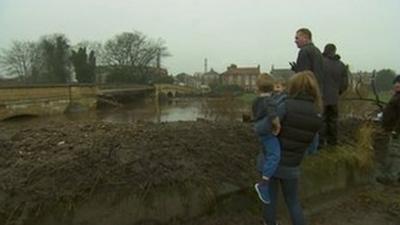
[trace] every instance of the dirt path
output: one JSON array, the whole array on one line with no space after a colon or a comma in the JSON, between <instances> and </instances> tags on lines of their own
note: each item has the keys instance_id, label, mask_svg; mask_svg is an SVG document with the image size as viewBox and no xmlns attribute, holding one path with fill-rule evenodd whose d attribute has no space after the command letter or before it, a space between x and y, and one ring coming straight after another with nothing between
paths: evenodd
<instances>
[{"instance_id":1,"label":"dirt path","mask_svg":"<svg viewBox=\"0 0 400 225\"><path fill-rule=\"evenodd\" d=\"M343 201L333 207L311 215L310 220L310 224L319 225L400 225L400 186L378 186L356 191Z\"/></svg>"}]
</instances>

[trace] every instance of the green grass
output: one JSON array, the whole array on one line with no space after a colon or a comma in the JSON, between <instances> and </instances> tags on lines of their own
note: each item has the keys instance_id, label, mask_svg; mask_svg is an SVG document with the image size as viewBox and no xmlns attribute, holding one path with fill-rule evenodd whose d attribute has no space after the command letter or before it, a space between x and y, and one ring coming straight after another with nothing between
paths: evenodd
<instances>
[{"instance_id":1,"label":"green grass","mask_svg":"<svg viewBox=\"0 0 400 225\"><path fill-rule=\"evenodd\" d=\"M240 100L246 103L251 104L256 97L256 94L254 93L245 93L241 95L237 98Z\"/></svg>"}]
</instances>

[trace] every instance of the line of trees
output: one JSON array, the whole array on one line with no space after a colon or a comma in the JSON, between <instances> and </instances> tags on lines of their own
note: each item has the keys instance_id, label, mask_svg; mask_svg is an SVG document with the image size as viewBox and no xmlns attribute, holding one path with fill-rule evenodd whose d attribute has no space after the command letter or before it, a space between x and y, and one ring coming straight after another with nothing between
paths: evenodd
<instances>
[{"instance_id":1,"label":"line of trees","mask_svg":"<svg viewBox=\"0 0 400 225\"><path fill-rule=\"evenodd\" d=\"M392 83L396 75L396 74L393 70L389 69L383 69L379 71L378 71L376 75L376 79L375 81L377 89L378 92L382 92L391 90L393 85L393 83Z\"/></svg>"},{"instance_id":2,"label":"line of trees","mask_svg":"<svg viewBox=\"0 0 400 225\"><path fill-rule=\"evenodd\" d=\"M124 32L116 35L103 44L99 42L89 41L84 41L80 42L75 45L71 45L69 39L63 34L54 34L42 36L38 41L13 41L10 48L0 50L0 65L7 75L25 83L68 83L72 82L87 83L93 83L97 81L97 75L106 78L101 81L117 83L143 83L172 82L173 79L166 74L165 70L161 70L161 59L170 55L163 39L154 40L139 32L135 31L133 32Z\"/></svg>"}]
</instances>

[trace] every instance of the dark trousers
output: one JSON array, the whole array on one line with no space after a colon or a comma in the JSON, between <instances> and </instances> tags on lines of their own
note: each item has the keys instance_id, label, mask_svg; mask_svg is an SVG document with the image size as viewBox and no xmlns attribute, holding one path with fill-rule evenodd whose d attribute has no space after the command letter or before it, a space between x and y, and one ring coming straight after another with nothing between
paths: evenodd
<instances>
[{"instance_id":1,"label":"dark trousers","mask_svg":"<svg viewBox=\"0 0 400 225\"><path fill-rule=\"evenodd\" d=\"M336 145L337 143L337 133L338 113L338 109L337 105L326 105L324 108L324 126L323 131L321 137L321 142L319 143L323 144Z\"/></svg>"},{"instance_id":2,"label":"dark trousers","mask_svg":"<svg viewBox=\"0 0 400 225\"><path fill-rule=\"evenodd\" d=\"M291 219L293 225L304 225L306 224L303 213L302 207L301 207L298 195L298 178L292 179L282 179L273 177L270 181L270 197L271 201L270 204L265 204L264 207L263 214L264 220L267 225L275 225L276 223L277 206L278 194L278 187L280 182L285 202L289 211Z\"/></svg>"}]
</instances>

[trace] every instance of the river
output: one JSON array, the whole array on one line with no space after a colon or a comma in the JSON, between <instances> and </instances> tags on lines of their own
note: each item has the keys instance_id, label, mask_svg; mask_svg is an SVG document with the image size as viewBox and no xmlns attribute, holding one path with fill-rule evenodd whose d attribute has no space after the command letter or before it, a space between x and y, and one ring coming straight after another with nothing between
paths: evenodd
<instances>
[{"instance_id":1,"label":"river","mask_svg":"<svg viewBox=\"0 0 400 225\"><path fill-rule=\"evenodd\" d=\"M108 122L113 123L130 123L138 121L155 122L192 121L203 119L214 121L227 120L242 120L242 114L248 114L250 111L250 104L233 97L226 97L224 98L177 98L161 102L157 102L152 98L145 98L133 100L125 103L118 107L102 107L92 111L74 112L67 113L60 115L45 116L37 117L17 117L0 122L0 126L12 130L17 130L27 126L33 126L51 121L84 121L91 120Z\"/></svg>"}]
</instances>

